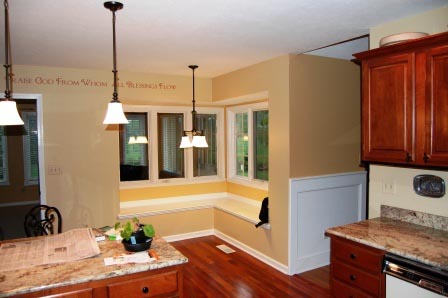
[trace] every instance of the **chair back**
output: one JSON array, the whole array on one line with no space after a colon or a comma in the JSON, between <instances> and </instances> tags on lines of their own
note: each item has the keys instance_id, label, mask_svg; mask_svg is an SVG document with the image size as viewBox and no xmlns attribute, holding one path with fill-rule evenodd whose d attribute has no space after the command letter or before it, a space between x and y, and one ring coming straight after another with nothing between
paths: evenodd
<instances>
[{"instance_id":1,"label":"chair back","mask_svg":"<svg viewBox=\"0 0 448 298\"><path fill-rule=\"evenodd\" d=\"M55 233L55 225L57 228L57 233L62 233L62 219L61 215L59 211L56 207L52 207L45 205L37 205L28 212L25 217L24 226L27 237L50 235Z\"/></svg>"}]
</instances>

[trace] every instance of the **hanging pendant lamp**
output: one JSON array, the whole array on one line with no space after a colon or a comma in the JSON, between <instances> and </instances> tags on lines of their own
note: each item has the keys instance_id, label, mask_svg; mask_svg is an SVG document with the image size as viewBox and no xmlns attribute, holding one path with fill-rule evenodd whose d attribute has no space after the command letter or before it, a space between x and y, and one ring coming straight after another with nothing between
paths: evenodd
<instances>
[{"instance_id":1,"label":"hanging pendant lamp","mask_svg":"<svg viewBox=\"0 0 448 298\"><path fill-rule=\"evenodd\" d=\"M9 8L8 1L4 0L5 16L5 63L6 77L5 75L6 80L5 95L4 99L0 100L0 126L9 125L23 125L24 123L19 114L17 108L16 102L12 98L12 77L13 79L11 60L11 52L9 22Z\"/></svg>"},{"instance_id":2,"label":"hanging pendant lamp","mask_svg":"<svg viewBox=\"0 0 448 298\"><path fill-rule=\"evenodd\" d=\"M192 114L192 131L183 131L183 136L181 140L180 148L192 148L190 147L207 148L208 146L204 133L202 130L196 130L196 115L197 113L195 109L195 70L199 67L196 65L190 65L189 68L192 69L193 77L193 98L192 103L193 107ZM192 140L189 139L191 135Z\"/></svg>"},{"instance_id":3,"label":"hanging pendant lamp","mask_svg":"<svg viewBox=\"0 0 448 298\"><path fill-rule=\"evenodd\" d=\"M103 124L127 124L129 123L127 119L124 114L122 104L118 98L117 86L116 53L116 36L115 23L116 21L115 12L123 8L123 4L119 2L114 1L104 2L104 7L108 9L112 12L113 38L113 64L114 84L114 88L113 97L111 102L109 102L107 112Z\"/></svg>"}]
</instances>

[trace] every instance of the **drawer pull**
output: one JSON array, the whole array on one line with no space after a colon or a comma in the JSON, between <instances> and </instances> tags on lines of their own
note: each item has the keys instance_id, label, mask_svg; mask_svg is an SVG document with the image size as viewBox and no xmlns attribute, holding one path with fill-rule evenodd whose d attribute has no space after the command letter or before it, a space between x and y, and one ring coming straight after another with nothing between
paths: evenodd
<instances>
[{"instance_id":1,"label":"drawer pull","mask_svg":"<svg viewBox=\"0 0 448 298\"><path fill-rule=\"evenodd\" d=\"M142 290L143 293L147 294L149 292L149 288L147 287L143 287Z\"/></svg>"},{"instance_id":2,"label":"drawer pull","mask_svg":"<svg viewBox=\"0 0 448 298\"><path fill-rule=\"evenodd\" d=\"M356 280L356 276L354 275L350 275L350 280L355 281Z\"/></svg>"},{"instance_id":3,"label":"drawer pull","mask_svg":"<svg viewBox=\"0 0 448 298\"><path fill-rule=\"evenodd\" d=\"M357 254L352 253L350 254L350 258L354 260L354 258L355 260L357 256L355 255Z\"/></svg>"}]
</instances>

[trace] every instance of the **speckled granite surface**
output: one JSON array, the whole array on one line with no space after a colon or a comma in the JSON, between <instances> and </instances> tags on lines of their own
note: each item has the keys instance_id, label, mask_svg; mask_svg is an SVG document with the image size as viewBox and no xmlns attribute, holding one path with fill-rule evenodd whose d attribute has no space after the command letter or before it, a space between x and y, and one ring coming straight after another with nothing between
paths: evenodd
<instances>
[{"instance_id":1,"label":"speckled granite surface","mask_svg":"<svg viewBox=\"0 0 448 298\"><path fill-rule=\"evenodd\" d=\"M446 231L448 231L448 217L440 216L427 213L394 207L389 206L385 205L381 205L381 217L385 217L398 220L416 224L425 226Z\"/></svg>"},{"instance_id":2,"label":"speckled granite surface","mask_svg":"<svg viewBox=\"0 0 448 298\"><path fill-rule=\"evenodd\" d=\"M0 273L0 297L6 297L56 287L103 279L111 277L118 276L177 265L188 262L189 260L162 238L154 238L151 247L159 256L159 260L149 263L105 266L102 258L120 255L126 253L121 243L113 241L106 241L98 243L102 254L98 257L62 264L36 266L32 268L13 271L9 271Z\"/></svg>"},{"instance_id":3,"label":"speckled granite surface","mask_svg":"<svg viewBox=\"0 0 448 298\"><path fill-rule=\"evenodd\" d=\"M448 232L415 224L388 218L382 217L327 229L326 233L351 240L395 254L433 266L437 267L444 270L448 270Z\"/></svg>"}]
</instances>

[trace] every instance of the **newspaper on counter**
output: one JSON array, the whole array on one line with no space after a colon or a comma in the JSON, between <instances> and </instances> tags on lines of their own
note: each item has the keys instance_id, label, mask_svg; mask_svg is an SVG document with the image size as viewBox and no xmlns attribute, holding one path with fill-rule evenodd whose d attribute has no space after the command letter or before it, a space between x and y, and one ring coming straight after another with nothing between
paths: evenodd
<instances>
[{"instance_id":1,"label":"newspaper on counter","mask_svg":"<svg viewBox=\"0 0 448 298\"><path fill-rule=\"evenodd\" d=\"M40 237L26 238L10 242L4 242L0 244L0 272L27 268L39 265L61 263L79 260L99 255L100 251L94 235L90 228L82 228L80 229L75 229L59 234Z\"/></svg>"}]
</instances>

